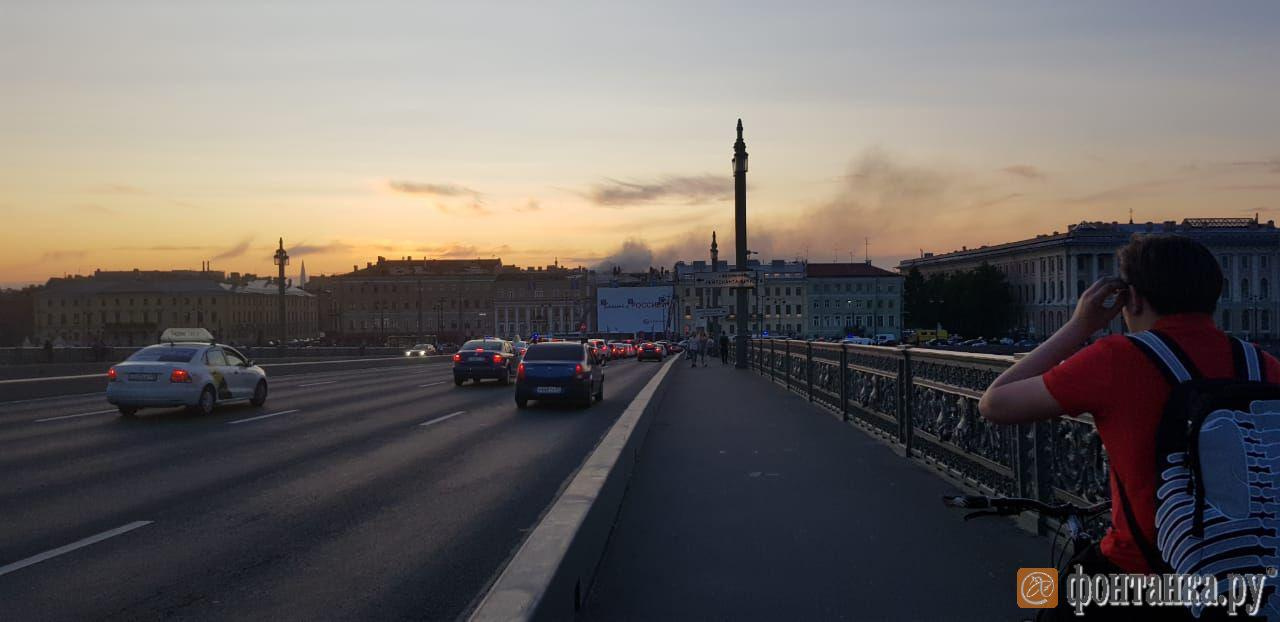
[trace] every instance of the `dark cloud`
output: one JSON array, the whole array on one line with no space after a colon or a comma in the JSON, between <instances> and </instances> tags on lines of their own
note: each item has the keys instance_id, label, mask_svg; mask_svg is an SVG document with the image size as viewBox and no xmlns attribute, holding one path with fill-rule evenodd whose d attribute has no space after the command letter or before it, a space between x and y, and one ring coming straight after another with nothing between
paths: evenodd
<instances>
[{"instance_id":1,"label":"dark cloud","mask_svg":"<svg viewBox=\"0 0 1280 622\"><path fill-rule=\"evenodd\" d=\"M1252 169L1261 169L1273 174L1280 174L1280 157L1264 160L1247 160L1235 161L1231 163L1233 167Z\"/></svg>"},{"instance_id":2,"label":"dark cloud","mask_svg":"<svg viewBox=\"0 0 1280 622\"><path fill-rule=\"evenodd\" d=\"M1067 199L1071 203L1094 203L1123 201L1135 198L1157 194L1163 189L1189 181L1184 177L1156 179L1121 185L1085 195Z\"/></svg>"},{"instance_id":3,"label":"dark cloud","mask_svg":"<svg viewBox=\"0 0 1280 622\"><path fill-rule=\"evenodd\" d=\"M335 252L347 252L356 250L355 246L339 241L330 241L332 242L321 244L311 244L304 242L287 249L288 254L292 257L297 257L309 255L320 254Z\"/></svg>"},{"instance_id":4,"label":"dark cloud","mask_svg":"<svg viewBox=\"0 0 1280 622\"><path fill-rule=\"evenodd\" d=\"M586 197L599 206L614 207L659 202L671 202L687 204L700 204L727 200L733 197L732 178L727 176L703 175L701 176L668 176L652 182L639 182L608 179L603 183L597 184L585 193Z\"/></svg>"},{"instance_id":5,"label":"dark cloud","mask_svg":"<svg viewBox=\"0 0 1280 622\"><path fill-rule=\"evenodd\" d=\"M387 185L393 190L401 193L451 197L464 196L478 197L482 194L473 189L458 185L446 183L441 184L391 180Z\"/></svg>"},{"instance_id":6,"label":"dark cloud","mask_svg":"<svg viewBox=\"0 0 1280 622\"><path fill-rule=\"evenodd\" d=\"M196 251L207 250L211 247L205 246L190 246L168 245L155 245L153 246L123 246L115 247L111 250L120 251L148 251L171 252Z\"/></svg>"},{"instance_id":7,"label":"dark cloud","mask_svg":"<svg viewBox=\"0 0 1280 622\"><path fill-rule=\"evenodd\" d=\"M455 215L488 216L491 212L480 201L476 200L465 204L455 206L442 203L437 203L435 206L437 210L444 214Z\"/></svg>"},{"instance_id":8,"label":"dark cloud","mask_svg":"<svg viewBox=\"0 0 1280 622\"><path fill-rule=\"evenodd\" d=\"M80 250L57 250L53 251L47 251L42 254L40 261L56 261L77 260L82 259L87 256L87 252Z\"/></svg>"},{"instance_id":9,"label":"dark cloud","mask_svg":"<svg viewBox=\"0 0 1280 622\"><path fill-rule=\"evenodd\" d=\"M253 237L246 237L232 247L209 258L214 261L229 259L244 255L249 250Z\"/></svg>"},{"instance_id":10,"label":"dark cloud","mask_svg":"<svg viewBox=\"0 0 1280 622\"><path fill-rule=\"evenodd\" d=\"M990 236L996 241L1042 223L1031 219L1061 218L1061 214L1027 214L1027 218L1002 216L994 219L990 209L1024 197L1021 193L1001 192L999 187L983 181L984 176L939 165L926 165L905 161L879 148L865 151L850 162L847 173L839 177L839 186L828 199L775 214L764 214L752 219L748 245L759 260L811 258L816 261L847 260L851 254L860 259L864 256L864 239L870 238L870 255L879 265L892 267L902 257L915 255L919 247L934 248L953 243L957 236ZM597 261L598 268L620 265L627 270L638 270L653 266L669 266L678 260L707 260L711 229L718 229L720 258L732 261L736 254L731 218L726 212L718 222L713 215L692 221L687 232L662 245L654 245L637 238L629 239Z\"/></svg>"},{"instance_id":11,"label":"dark cloud","mask_svg":"<svg viewBox=\"0 0 1280 622\"><path fill-rule=\"evenodd\" d=\"M1046 174L1036 166L1028 164L1015 164L999 169L1003 172L1016 176L1032 180L1043 180L1047 178Z\"/></svg>"},{"instance_id":12,"label":"dark cloud","mask_svg":"<svg viewBox=\"0 0 1280 622\"><path fill-rule=\"evenodd\" d=\"M1242 185L1236 185L1220 186L1215 189L1219 190L1238 191L1266 191L1271 192L1276 191L1280 191L1280 184L1244 184Z\"/></svg>"}]
</instances>

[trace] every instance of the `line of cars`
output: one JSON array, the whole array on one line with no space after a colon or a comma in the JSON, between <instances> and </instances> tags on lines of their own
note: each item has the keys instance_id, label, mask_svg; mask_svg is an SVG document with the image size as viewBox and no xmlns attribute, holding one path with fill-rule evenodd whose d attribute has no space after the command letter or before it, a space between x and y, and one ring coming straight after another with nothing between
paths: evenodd
<instances>
[{"instance_id":1,"label":"line of cars","mask_svg":"<svg viewBox=\"0 0 1280 622\"><path fill-rule=\"evenodd\" d=\"M124 417L132 417L142 408L185 407L198 414L210 414L218 404L246 402L258 407L266 403L269 387L265 371L234 347L217 343L207 330L170 328L162 334L160 344L144 347L108 370L106 398ZM516 383L515 402L524 409L530 401L567 400L586 406L603 398L603 369L609 361L630 358L662 361L666 355L680 351L680 345L660 341L649 342L589 340L585 342L551 341L536 343L488 338L467 341L452 354L452 373L456 386L492 378L501 384ZM440 352L434 344L417 344L405 351L405 356L430 356Z\"/></svg>"}]
</instances>

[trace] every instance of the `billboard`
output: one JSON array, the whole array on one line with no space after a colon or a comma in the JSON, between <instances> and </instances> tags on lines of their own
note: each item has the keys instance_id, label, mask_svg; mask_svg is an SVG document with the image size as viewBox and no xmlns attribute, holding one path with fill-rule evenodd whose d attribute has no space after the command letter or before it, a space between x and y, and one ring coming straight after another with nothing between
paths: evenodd
<instances>
[{"instance_id":1,"label":"billboard","mask_svg":"<svg viewBox=\"0 0 1280 622\"><path fill-rule=\"evenodd\" d=\"M670 322L670 308L673 292L672 286L651 286L649 287L601 287L597 289L597 329L603 332L611 333L662 332Z\"/></svg>"}]
</instances>

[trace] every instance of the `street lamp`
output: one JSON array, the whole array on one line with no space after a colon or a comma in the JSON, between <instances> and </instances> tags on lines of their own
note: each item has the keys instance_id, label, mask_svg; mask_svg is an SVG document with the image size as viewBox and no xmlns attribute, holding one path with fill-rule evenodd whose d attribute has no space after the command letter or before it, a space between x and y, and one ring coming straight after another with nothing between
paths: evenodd
<instances>
[{"instance_id":1,"label":"street lamp","mask_svg":"<svg viewBox=\"0 0 1280 622\"><path fill-rule=\"evenodd\" d=\"M287 339L286 298L285 267L289 264L289 257L283 246L282 236L279 240L279 246L274 255L273 262L278 268L279 312L279 347L284 350Z\"/></svg>"}]
</instances>

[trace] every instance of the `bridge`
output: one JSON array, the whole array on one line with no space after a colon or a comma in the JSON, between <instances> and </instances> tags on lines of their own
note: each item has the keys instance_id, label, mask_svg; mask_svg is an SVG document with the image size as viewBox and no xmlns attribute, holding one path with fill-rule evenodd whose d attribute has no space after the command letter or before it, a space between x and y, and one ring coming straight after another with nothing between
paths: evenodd
<instances>
[{"instance_id":1,"label":"bridge","mask_svg":"<svg viewBox=\"0 0 1280 622\"><path fill-rule=\"evenodd\" d=\"M414 619L996 619L1016 617L1013 577L1018 567L1051 565L1049 525L1000 519L968 522L939 504L939 496L964 490L1085 502L1105 497L1107 467L1097 434L1086 418L1008 428L988 425L976 413L981 390L1013 359L1001 356L779 340L750 341L747 370L713 361L693 369L683 357L657 364L615 360L606 370L606 400L588 409L541 407L517 411L508 386L453 386L446 358L359 362L344 356L276 368L271 398L264 407L227 406L206 417L163 411L128 420L116 417L99 393L73 378L75 393L14 400L16 383L0 385L0 595L0 619L157 618Z\"/></svg>"}]
</instances>

